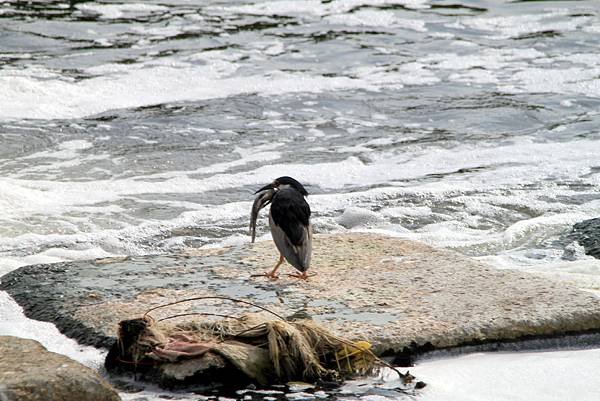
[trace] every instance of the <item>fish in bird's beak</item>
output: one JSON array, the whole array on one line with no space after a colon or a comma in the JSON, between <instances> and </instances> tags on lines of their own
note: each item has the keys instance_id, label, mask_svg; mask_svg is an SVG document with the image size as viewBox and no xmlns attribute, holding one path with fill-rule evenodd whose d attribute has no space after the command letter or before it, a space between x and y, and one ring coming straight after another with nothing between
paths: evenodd
<instances>
[{"instance_id":1,"label":"fish in bird's beak","mask_svg":"<svg viewBox=\"0 0 600 401\"><path fill-rule=\"evenodd\" d=\"M255 194L259 194L255 198L252 208L251 214L250 227L250 234L252 239L251 243L255 241L256 229L256 223L258 216L259 211L270 203L275 192L275 184L270 184L258 190Z\"/></svg>"}]
</instances>

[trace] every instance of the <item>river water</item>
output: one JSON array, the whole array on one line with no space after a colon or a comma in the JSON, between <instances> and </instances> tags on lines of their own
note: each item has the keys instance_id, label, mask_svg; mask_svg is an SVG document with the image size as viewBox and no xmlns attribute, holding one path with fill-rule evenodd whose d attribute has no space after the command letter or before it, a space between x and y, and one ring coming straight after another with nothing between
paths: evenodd
<instances>
[{"instance_id":1,"label":"river water","mask_svg":"<svg viewBox=\"0 0 600 401\"><path fill-rule=\"evenodd\" d=\"M0 8L0 275L24 265L119 255L157 254L195 247L248 242L247 227L253 191L281 175L291 175L307 185L316 233L357 229L384 232L456 250L498 266L538 272L595 292L600 290L600 265L567 237L573 224L600 214L600 3L595 1L559 1L301 0L260 1L226 0L208 2L177 0L126 2L4 1ZM568 399L545 384L568 388L577 400L599 400L598 349L527 354L485 354L422 362L414 371L424 373L429 386L421 396L430 399L522 399L514 394L539 395L539 399ZM27 320L7 295L0 294L1 333L35 337L50 347L94 366L100 359L98 353L51 334L52 327ZM502 375L485 374L490 366L502 367ZM540 373L562 371L551 380ZM568 363L590 369L563 368ZM263 223L260 234L269 238Z\"/></svg>"}]
</instances>

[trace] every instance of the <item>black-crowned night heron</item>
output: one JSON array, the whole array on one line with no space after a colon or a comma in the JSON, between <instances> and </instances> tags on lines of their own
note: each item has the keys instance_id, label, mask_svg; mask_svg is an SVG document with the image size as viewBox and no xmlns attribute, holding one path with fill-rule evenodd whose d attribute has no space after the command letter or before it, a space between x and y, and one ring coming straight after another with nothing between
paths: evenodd
<instances>
[{"instance_id":1,"label":"black-crowned night heron","mask_svg":"<svg viewBox=\"0 0 600 401\"><path fill-rule=\"evenodd\" d=\"M307 271L310 265L312 248L312 227L310 223L311 210L305 198L308 194L302 184L290 177L285 176L278 178L271 183L256 191L257 196L254 202L252 210L250 227L253 243L255 238L256 221L259 210L266 206L270 203L269 224L272 236L280 255L279 260L273 269L266 276L274 279L278 277L277 272L284 259L301 273L290 275L305 280L309 277Z\"/></svg>"}]
</instances>

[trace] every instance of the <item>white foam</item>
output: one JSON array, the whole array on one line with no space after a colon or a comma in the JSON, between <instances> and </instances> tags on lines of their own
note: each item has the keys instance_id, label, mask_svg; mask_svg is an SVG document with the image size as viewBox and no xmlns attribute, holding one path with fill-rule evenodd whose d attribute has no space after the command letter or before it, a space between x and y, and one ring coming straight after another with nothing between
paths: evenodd
<instances>
[{"instance_id":1,"label":"white foam","mask_svg":"<svg viewBox=\"0 0 600 401\"><path fill-rule=\"evenodd\" d=\"M401 84L407 80L405 76L408 71L390 72L373 76L366 75L361 78L312 76L306 73L290 73L278 71L266 71L261 75L233 76L240 64L236 62L244 53L230 54L222 52L204 52L186 59L166 58L162 60L129 65L117 65L109 64L90 68L89 73L100 76L76 82L40 68L28 74L22 71L7 69L0 70L0 90L10 102L4 102L0 108L0 119L37 118L78 118L114 109L134 107L171 102L209 99L249 93L264 95L303 92L317 92L350 89L378 90L380 86L396 82ZM432 81L430 72L413 68L410 84L426 84ZM198 65L198 61L203 61L204 65ZM56 79L47 79L48 75ZM426 78L420 79L420 74Z\"/></svg>"},{"instance_id":2,"label":"white foam","mask_svg":"<svg viewBox=\"0 0 600 401\"><path fill-rule=\"evenodd\" d=\"M385 27L391 27L402 28L421 32L425 32L426 30L424 21L417 19L412 19L398 18L392 11L376 10L360 10L349 14L336 14L325 17L326 21L332 24L336 24L348 26L370 26L382 28Z\"/></svg>"},{"instance_id":3,"label":"white foam","mask_svg":"<svg viewBox=\"0 0 600 401\"><path fill-rule=\"evenodd\" d=\"M437 80L446 71L453 71L449 77L450 81L463 82L469 84L492 84L497 86L498 90L507 93L552 93L582 95L596 97L600 95L600 84L596 78L600 73L600 61L595 53L579 53L563 55L550 55L538 48L487 48L480 51L430 54L417 60L426 67Z\"/></svg>"},{"instance_id":4,"label":"white foam","mask_svg":"<svg viewBox=\"0 0 600 401\"><path fill-rule=\"evenodd\" d=\"M600 260L594 258L590 256L580 255L573 261L565 261L559 259L560 255L554 261L542 263L538 265L531 265L531 261L528 265L522 267L523 270L534 272L539 275L544 275L553 279L557 279L577 287L584 290L600 291ZM509 263L512 268L515 262L512 260Z\"/></svg>"},{"instance_id":5,"label":"white foam","mask_svg":"<svg viewBox=\"0 0 600 401\"><path fill-rule=\"evenodd\" d=\"M58 261L79 260L89 260L98 258L102 258L114 256L116 255L107 252L99 247L94 247L92 248L85 249L79 250L75 249L53 248L48 249L42 252L37 255L38 257L42 256L43 257L54 258Z\"/></svg>"},{"instance_id":6,"label":"white foam","mask_svg":"<svg viewBox=\"0 0 600 401\"><path fill-rule=\"evenodd\" d=\"M430 32L428 35L429 37L441 39L452 39L456 37L454 34L447 32Z\"/></svg>"},{"instance_id":7,"label":"white foam","mask_svg":"<svg viewBox=\"0 0 600 401\"><path fill-rule=\"evenodd\" d=\"M94 145L90 142L85 140L71 140L59 144L55 149L36 152L19 158L21 160L26 160L27 167L21 168L18 175L25 175L33 173L38 173L56 171L66 168L72 167L86 163L110 158L109 154L93 154L81 155L82 151L89 149ZM56 159L59 161L53 161L49 163L48 160L43 160L43 163L30 162L31 159Z\"/></svg>"},{"instance_id":8,"label":"white foam","mask_svg":"<svg viewBox=\"0 0 600 401\"><path fill-rule=\"evenodd\" d=\"M168 172L141 177L81 182L32 181L7 178L0 178L4 191L0 196L5 213L19 215L18 211L28 211L46 209L62 211L76 205L86 206L101 202L115 201L125 196L145 194L176 193L197 193L246 185L262 185L284 171L306 183L317 185L325 189L339 189L352 186L358 182L368 182L374 185L387 183L395 180L419 178L429 174L450 173L460 169L489 166L490 170L484 170L471 175L461 175L461 180L451 183L455 188L464 190L480 187L483 183L488 188L501 188L507 185L518 185L528 182L537 182L549 176L569 178L587 173L590 166L595 165L600 143L596 141L583 140L563 143L539 143L523 141L509 145L489 147L475 147L467 145L452 149L431 149L424 153L405 154L383 153L375 155L371 164L365 164L356 157L350 157L342 161L318 163L309 165L301 164L275 163L232 174L217 174L202 178L189 178L192 174L221 172L249 161L274 161L281 155L267 150L245 155L242 160L210 166L196 170ZM33 206L21 201L24 197L30 200ZM594 183L595 177L589 177Z\"/></svg>"},{"instance_id":9,"label":"white foam","mask_svg":"<svg viewBox=\"0 0 600 401\"><path fill-rule=\"evenodd\" d=\"M494 233L493 230L472 228L463 222L459 221L444 221L442 222L429 224L422 228L417 230L411 235L413 239L420 240L433 245L450 248L481 248L485 249L490 247L497 243L499 235Z\"/></svg>"},{"instance_id":10,"label":"white foam","mask_svg":"<svg viewBox=\"0 0 600 401\"><path fill-rule=\"evenodd\" d=\"M451 81L462 82L477 84L496 84L500 82L499 78L498 78L494 72L486 70L478 69L474 69L463 72L452 74L448 77Z\"/></svg>"},{"instance_id":11,"label":"white foam","mask_svg":"<svg viewBox=\"0 0 600 401\"><path fill-rule=\"evenodd\" d=\"M473 48L475 47L479 47L479 45L475 43L460 39L462 40L454 40L450 43L452 46L465 47L469 47Z\"/></svg>"},{"instance_id":12,"label":"white foam","mask_svg":"<svg viewBox=\"0 0 600 401\"><path fill-rule=\"evenodd\" d=\"M451 358L421 362L409 369L411 373L428 384L420 393L418 398L424 401L482 401L563 401L567 400L598 401L597 372L600 367L600 348L587 350L539 352L502 353L480 353Z\"/></svg>"},{"instance_id":13,"label":"white foam","mask_svg":"<svg viewBox=\"0 0 600 401\"><path fill-rule=\"evenodd\" d=\"M0 257L0 277L20 267L27 265L28 263L21 258L9 257Z\"/></svg>"},{"instance_id":14,"label":"white foam","mask_svg":"<svg viewBox=\"0 0 600 401\"><path fill-rule=\"evenodd\" d=\"M83 4L76 4L75 7L80 11L87 14L98 14L101 18L110 19L116 19L118 18L152 14L154 13L167 11L169 8L165 6L149 4L137 3L111 4L102 3L96 4L85 3Z\"/></svg>"},{"instance_id":15,"label":"white foam","mask_svg":"<svg viewBox=\"0 0 600 401\"><path fill-rule=\"evenodd\" d=\"M66 168L70 168L95 161L102 160L106 160L110 158L109 154L87 155L83 157L76 157L70 158L71 151L59 151L55 152L50 151L46 152L40 152L27 158L36 158L40 157L57 158L59 159L64 158L65 160L49 162L45 161L41 163L28 165L28 166L20 170L19 174L14 175L18 177L34 173L38 173L45 174L45 177L49 179L61 174ZM109 173L108 170L95 167L89 170L90 173L99 172Z\"/></svg>"},{"instance_id":16,"label":"white foam","mask_svg":"<svg viewBox=\"0 0 600 401\"><path fill-rule=\"evenodd\" d=\"M526 49L500 49L488 48L473 54L442 53L438 54L431 54L419 60L421 62L427 65L433 64L433 68L437 69L460 70L465 73L470 69L475 67L484 68L490 70L495 70L507 68L515 69L519 66L518 61L528 61L545 56L545 54L535 49L530 48Z\"/></svg>"},{"instance_id":17,"label":"white foam","mask_svg":"<svg viewBox=\"0 0 600 401\"><path fill-rule=\"evenodd\" d=\"M506 229L504 233L504 240L509 248L515 247L516 244L523 245L523 243L535 243L541 237L546 238L554 233L559 234L567 231L576 223L585 220L590 215L582 213L560 213L532 218L518 221Z\"/></svg>"},{"instance_id":18,"label":"white foam","mask_svg":"<svg viewBox=\"0 0 600 401\"><path fill-rule=\"evenodd\" d=\"M292 73L266 70L262 73L244 76L240 70L248 55L264 59L281 54L287 49L281 41L264 41L251 44L252 49L202 52L186 56L163 57L134 64L107 64L88 68L85 72L96 76L79 82L42 67L0 70L0 92L11 101L0 105L0 119L33 118L78 118L113 109L142 106L172 102L200 100L253 93L265 96L284 93L333 91L351 89L375 90L401 88L405 85L431 85L439 82L451 71L450 80L470 84L493 84L506 93L549 92L599 96L600 84L595 78L600 74L600 62L594 53L551 56L540 48L478 48L474 46L465 47L463 41L457 52L430 54L415 61L392 66L358 65L348 70L348 76L326 77L305 72ZM398 28L403 27L420 32L426 29L422 19L406 20L387 10L361 9L348 14L353 2L283 1L248 5L243 7L261 11L273 8L284 14L291 10L322 15L330 22L346 25L374 25ZM562 15L561 11L537 15L514 16L507 20L503 17L466 19L462 22L472 21L473 26L491 27L518 24L522 20L540 21ZM168 35L175 32L154 32L158 35ZM370 4L387 4L387 2L366 2Z\"/></svg>"},{"instance_id":19,"label":"white foam","mask_svg":"<svg viewBox=\"0 0 600 401\"><path fill-rule=\"evenodd\" d=\"M349 12L359 6L373 6L390 4L399 5L414 9L430 7L427 0L335 0L330 2L324 3L318 0L277 0L275 1L268 1L240 6L222 7L213 7L214 10L225 11L258 15L291 15L316 16L322 16Z\"/></svg>"},{"instance_id":20,"label":"white foam","mask_svg":"<svg viewBox=\"0 0 600 401\"><path fill-rule=\"evenodd\" d=\"M573 67L561 69L533 68L527 68L514 74L506 84L499 85L500 90L510 93L560 93L564 95L573 94L577 94L595 97L600 96L600 83L596 78L600 73L600 67L593 68L585 67Z\"/></svg>"},{"instance_id":21,"label":"white foam","mask_svg":"<svg viewBox=\"0 0 600 401\"><path fill-rule=\"evenodd\" d=\"M553 57L552 61L559 61L576 64L582 64L586 66L593 67L600 67L600 60L596 53L574 53L570 54Z\"/></svg>"},{"instance_id":22,"label":"white foam","mask_svg":"<svg viewBox=\"0 0 600 401\"><path fill-rule=\"evenodd\" d=\"M379 66L362 66L356 67L350 70L352 75L356 76L360 81L371 84L372 89L377 88L381 85L385 85L387 89L394 88L400 88L406 85L430 85L440 82L439 78L427 68L427 65L419 62L410 62L395 67L392 73L389 67Z\"/></svg>"},{"instance_id":23,"label":"white foam","mask_svg":"<svg viewBox=\"0 0 600 401\"><path fill-rule=\"evenodd\" d=\"M161 26L149 26L141 24L131 26L131 31L140 34L149 35L154 38L163 38L172 37L178 35L187 31L191 31L195 28L192 26L179 26L175 25Z\"/></svg>"},{"instance_id":24,"label":"white foam","mask_svg":"<svg viewBox=\"0 0 600 401\"><path fill-rule=\"evenodd\" d=\"M592 21L590 17L583 16L558 19L567 15L571 12L568 8L562 8L536 14L527 14L489 17L485 16L479 17L472 17L461 19L461 22L468 27L485 31L492 32L491 37L495 39L504 39L537 32L549 31L553 30L558 32L573 31L578 29L587 22Z\"/></svg>"},{"instance_id":25,"label":"white foam","mask_svg":"<svg viewBox=\"0 0 600 401\"><path fill-rule=\"evenodd\" d=\"M383 217L378 213L372 211L368 209L355 207L350 207L345 209L342 215L337 218L337 222L341 225L346 228L351 228L376 225L381 225L384 221Z\"/></svg>"},{"instance_id":26,"label":"white foam","mask_svg":"<svg viewBox=\"0 0 600 401\"><path fill-rule=\"evenodd\" d=\"M567 188L544 187L526 192L506 194L506 189L547 182L548 177L571 180L578 176L582 183L598 184L600 175L589 175L590 167L596 166L600 142L587 140L559 143L542 143L520 140L512 144L490 147L463 145L451 149L431 148L399 153L395 150L369 153L373 160L366 164L354 156L341 161L310 164L292 164L279 162L278 144L252 149L237 148L240 159L188 171L173 171L143 176L91 181L28 180L6 177L0 179L0 203L4 218L19 221L36 218L42 209L47 222L42 225L11 225L10 231L4 231L0 244L6 271L23 264L105 256L112 254L144 254L164 251L168 246L181 247L184 241L158 244L147 239L161 237L181 228L237 225L240 220L246 220L253 196L249 192L247 201L212 205L174 199L145 201L166 207L181 207L187 210L171 220L148 220L128 215L128 210L113 205L124 199L145 199L147 195L166 194L200 194L204 192L251 186L259 187L285 172L311 187L315 185L330 193L310 196L311 207L323 217L315 215L315 222L333 230L342 228L331 216L337 216L348 207L382 208L377 214L383 225L391 218L430 218L434 221L408 234L412 238L438 245L474 250L481 254L519 248L528 241L542 241L572 224L600 213L600 201L574 205L545 201L542 197L573 196L573 191ZM449 214L431 213L429 207L437 201L456 202L462 208ZM420 209L407 205L386 202L405 197L418 197L426 201ZM498 214L507 216L515 222L505 230L500 227L490 228L486 220L496 221ZM442 180L421 180L431 174L449 173L474 167L484 168L475 172L449 175ZM370 190L351 192L356 183L366 183L381 187ZM104 222L108 213L114 213L120 225L106 228ZM254 161L273 163L256 168L236 169ZM528 219L510 211L524 209L536 216ZM17 257L12 251L29 248L30 254ZM87 144L79 143L67 147L86 148ZM403 182L402 186L390 186L389 182Z\"/></svg>"},{"instance_id":27,"label":"white foam","mask_svg":"<svg viewBox=\"0 0 600 401\"><path fill-rule=\"evenodd\" d=\"M192 173L207 174L223 173L235 167L242 166L255 162L273 162L281 158L281 153L279 152L268 151L260 152L247 152L247 150L240 148L236 148L235 152L242 156L240 159L229 162L218 163L205 167L197 169Z\"/></svg>"},{"instance_id":28,"label":"white foam","mask_svg":"<svg viewBox=\"0 0 600 401\"><path fill-rule=\"evenodd\" d=\"M386 208L380 212L385 216L396 217L419 217L430 216L434 214L429 206L420 206L412 205L410 206L399 206Z\"/></svg>"},{"instance_id":29,"label":"white foam","mask_svg":"<svg viewBox=\"0 0 600 401\"><path fill-rule=\"evenodd\" d=\"M600 33L600 26L596 24L594 25L587 26L583 28L583 31L590 33Z\"/></svg>"},{"instance_id":30,"label":"white foam","mask_svg":"<svg viewBox=\"0 0 600 401\"><path fill-rule=\"evenodd\" d=\"M31 339L35 340L39 342L50 351L65 355L85 365L96 369L100 368L104 357L103 353L93 347L81 346L77 342L62 335L53 324L33 320L25 317L21 308L6 292L0 292L0 323L0 335L5 335Z\"/></svg>"},{"instance_id":31,"label":"white foam","mask_svg":"<svg viewBox=\"0 0 600 401\"><path fill-rule=\"evenodd\" d=\"M278 1L267 1L259 3L240 6L224 7L214 7L214 9L222 10L226 10L230 12L263 15L282 15L305 14L321 15L323 8L320 0L280 0Z\"/></svg>"}]
</instances>

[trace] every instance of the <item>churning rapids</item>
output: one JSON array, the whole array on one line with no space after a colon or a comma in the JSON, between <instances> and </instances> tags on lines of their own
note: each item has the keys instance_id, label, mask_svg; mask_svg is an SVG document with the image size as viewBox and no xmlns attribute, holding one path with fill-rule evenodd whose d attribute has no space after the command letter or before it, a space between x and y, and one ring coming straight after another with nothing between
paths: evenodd
<instances>
[{"instance_id":1,"label":"churning rapids","mask_svg":"<svg viewBox=\"0 0 600 401\"><path fill-rule=\"evenodd\" d=\"M534 271L568 281L590 291L600 291L600 264L566 236L574 223L600 215L600 2L372 0L190 1L4 1L0 5L0 275L24 265L111 256L163 253L185 248L248 242L247 226L253 191L280 175L291 175L308 185L316 233L352 229L375 230L447 247L502 267ZM430 384L419 397L425 400L599 400L600 349L579 350L508 354L478 354L422 362L411 371ZM36 338L50 348L91 365L99 364L101 354L50 332L54 328L24 318L18 306L4 293L0 293L0 333ZM123 394L124 399L155 399L162 393ZM390 394L362 395L364 401L386 401Z\"/></svg>"}]
</instances>

